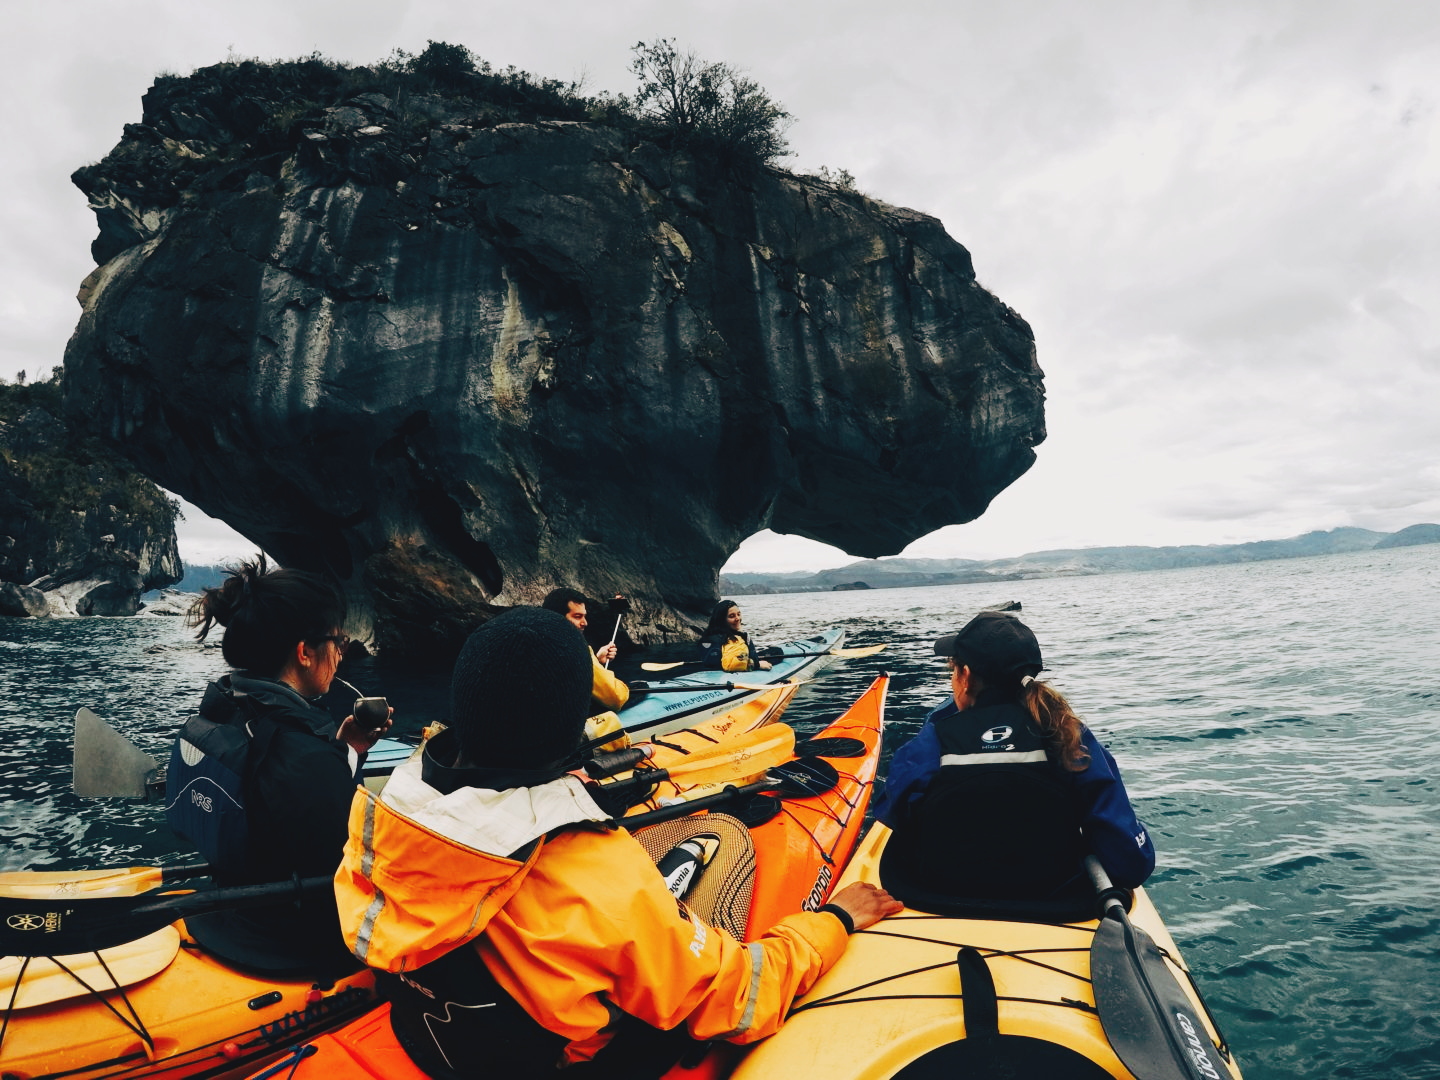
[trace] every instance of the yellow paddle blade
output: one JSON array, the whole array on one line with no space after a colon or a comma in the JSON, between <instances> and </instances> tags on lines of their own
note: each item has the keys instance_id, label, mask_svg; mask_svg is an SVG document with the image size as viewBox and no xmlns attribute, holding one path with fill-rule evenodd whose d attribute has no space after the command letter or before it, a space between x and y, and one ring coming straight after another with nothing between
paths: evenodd
<instances>
[{"instance_id":1,"label":"yellow paddle blade","mask_svg":"<svg viewBox=\"0 0 1440 1080\"><path fill-rule=\"evenodd\" d=\"M48 871L24 871L0 873L0 895L20 899L59 899L71 896L129 896L148 891L164 883L160 867L140 866L107 870Z\"/></svg>"},{"instance_id":2,"label":"yellow paddle blade","mask_svg":"<svg viewBox=\"0 0 1440 1080\"><path fill-rule=\"evenodd\" d=\"M0 957L0 1000L10 1001L18 977L21 983L13 1005L18 1010L89 996L85 983L99 991L131 986L159 972L169 965L180 949L180 932L171 924L133 942L103 950L98 957L94 952L59 957L72 976L47 957L31 958L21 978L22 959L18 957Z\"/></svg>"},{"instance_id":3,"label":"yellow paddle blade","mask_svg":"<svg viewBox=\"0 0 1440 1080\"><path fill-rule=\"evenodd\" d=\"M650 741L633 744L648 748L650 753L649 766L668 769L677 763L707 759L709 755L719 750L722 744L736 746L739 738L779 719L799 688L799 683L782 683L767 687L760 693L744 698L718 717L667 733Z\"/></svg>"},{"instance_id":4,"label":"yellow paddle blade","mask_svg":"<svg viewBox=\"0 0 1440 1080\"><path fill-rule=\"evenodd\" d=\"M724 742L702 753L698 752L675 762L676 753L666 754L664 772L669 778L660 780L646 802L630 810L632 814L731 785L740 785L762 777L768 769L794 759L795 733L788 725L773 723ZM643 777L647 771L663 775L660 770L642 769L616 778L616 782L628 781L633 776ZM657 745L657 757L666 748Z\"/></svg>"},{"instance_id":5,"label":"yellow paddle blade","mask_svg":"<svg viewBox=\"0 0 1440 1080\"><path fill-rule=\"evenodd\" d=\"M725 742L704 754L692 754L679 761L662 765L675 781L687 784L723 780L727 777L749 776L794 757L795 737L794 730L784 723L773 723ZM697 780L703 774L707 779Z\"/></svg>"},{"instance_id":6,"label":"yellow paddle blade","mask_svg":"<svg viewBox=\"0 0 1440 1080\"><path fill-rule=\"evenodd\" d=\"M875 644L877 645L847 648L838 648L830 651L832 655L844 658L858 658L876 655L887 647L887 643Z\"/></svg>"}]
</instances>

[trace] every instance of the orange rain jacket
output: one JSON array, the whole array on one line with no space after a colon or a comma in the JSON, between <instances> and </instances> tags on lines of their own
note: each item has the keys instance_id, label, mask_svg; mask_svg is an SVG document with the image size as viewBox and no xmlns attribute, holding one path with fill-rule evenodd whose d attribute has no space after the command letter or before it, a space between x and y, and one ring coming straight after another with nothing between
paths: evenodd
<instances>
[{"instance_id":1,"label":"orange rain jacket","mask_svg":"<svg viewBox=\"0 0 1440 1080\"><path fill-rule=\"evenodd\" d=\"M610 1004L660 1029L686 1024L693 1038L751 1042L776 1031L793 999L807 990L844 952L846 933L837 916L823 912L790 915L752 944L744 944L693 917L670 895L646 852L627 832L564 827L606 819L573 775L538 787L498 792L471 787L443 795L422 781L419 755L393 773L381 797L358 788L351 808L350 835L335 883L342 928L354 954L370 966L390 972L411 971L458 947L474 947L501 987L541 1025L569 1040L564 1057L572 1063L591 1059L609 1040ZM504 856L549 833L522 862Z\"/></svg>"}]
</instances>

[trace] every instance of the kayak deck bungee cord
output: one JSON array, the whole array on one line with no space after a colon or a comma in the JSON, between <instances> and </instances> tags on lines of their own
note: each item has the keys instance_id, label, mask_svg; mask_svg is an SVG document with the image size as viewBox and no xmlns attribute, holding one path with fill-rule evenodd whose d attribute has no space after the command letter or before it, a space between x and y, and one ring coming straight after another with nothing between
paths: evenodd
<instances>
[{"instance_id":1,"label":"kayak deck bungee cord","mask_svg":"<svg viewBox=\"0 0 1440 1080\"><path fill-rule=\"evenodd\" d=\"M778 1033L756 1046L737 1064L733 1080L751 1080L796 1075L822 1075L833 1080L937 1080L959 1076L1041 1076L1048 1080L1132 1080L1136 1075L1123 1062L1132 1058L1137 1020L1150 1005L1133 998L1118 1023L1101 1023L1107 987L1092 984L1092 958L1102 926L1098 901L1081 897L1059 906L1021 905L1001 900L957 902L948 913L907 908L854 935L844 956L796 1005ZM1139 1080L1239 1080L1240 1074L1159 915L1143 889L1135 889L1128 919L1155 944L1156 958L1195 1020L1186 1061L1156 1065ZM874 826L839 882L885 882L880 868L890 829Z\"/></svg>"}]
</instances>

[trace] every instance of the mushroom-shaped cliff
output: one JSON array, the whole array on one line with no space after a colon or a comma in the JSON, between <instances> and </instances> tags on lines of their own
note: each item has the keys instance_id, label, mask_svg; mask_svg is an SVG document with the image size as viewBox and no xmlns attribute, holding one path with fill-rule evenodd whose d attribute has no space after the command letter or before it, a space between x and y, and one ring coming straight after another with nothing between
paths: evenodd
<instances>
[{"instance_id":1,"label":"mushroom-shaped cliff","mask_svg":"<svg viewBox=\"0 0 1440 1080\"><path fill-rule=\"evenodd\" d=\"M423 93L359 69L229 64L158 82L144 98L144 114L106 159L75 174L100 220L96 270L81 288L83 314L66 354L67 405L162 485L230 524L285 565L330 571L348 586L357 628L391 651L444 650L489 610L538 600L557 584L634 598L627 631L641 642L684 635L716 597L718 570L742 541L763 528L814 538L864 558L890 554L939 526L971 520L1030 465L1044 433L1042 376L1027 323L977 283L968 252L935 220L814 178L704 159L583 102L528 111L473 90Z\"/></svg>"}]
</instances>

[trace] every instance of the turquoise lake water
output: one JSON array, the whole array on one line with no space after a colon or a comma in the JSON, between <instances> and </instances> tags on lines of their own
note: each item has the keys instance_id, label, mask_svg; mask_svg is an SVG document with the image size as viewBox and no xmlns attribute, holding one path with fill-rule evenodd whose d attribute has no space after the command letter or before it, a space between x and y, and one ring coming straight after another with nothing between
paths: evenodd
<instances>
[{"instance_id":1,"label":"turquoise lake water","mask_svg":"<svg viewBox=\"0 0 1440 1080\"><path fill-rule=\"evenodd\" d=\"M1116 755L1137 808L1156 838L1160 867L1147 885L1226 1031L1248 1080L1440 1077L1440 782L1429 774L1431 742L1440 726L1440 545L1386 551L1150 573L901 590L740 597L746 624L759 644L843 625L854 643L890 643L876 658L838 663L799 695L786 718L801 727L822 725L883 669L894 675L887 716L890 748L904 740L947 692L942 662L930 655L930 643L985 606L1016 599L1043 646L1051 679ZM81 800L69 792L70 733L75 709L88 704L149 752L165 757L174 727L223 665L217 648L196 645L176 618L0 622L0 869L67 868L186 858L154 806ZM445 715L445 677L408 675L367 662L344 674L367 692L387 694L405 731Z\"/></svg>"}]
</instances>

